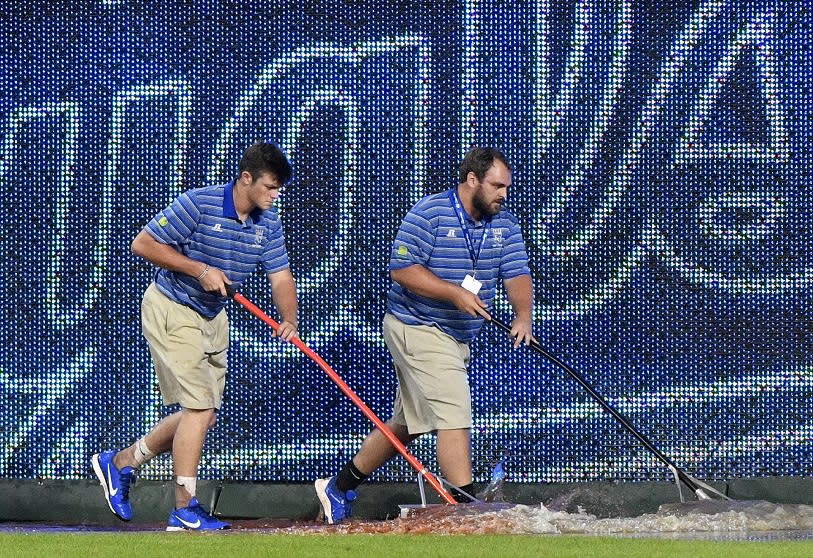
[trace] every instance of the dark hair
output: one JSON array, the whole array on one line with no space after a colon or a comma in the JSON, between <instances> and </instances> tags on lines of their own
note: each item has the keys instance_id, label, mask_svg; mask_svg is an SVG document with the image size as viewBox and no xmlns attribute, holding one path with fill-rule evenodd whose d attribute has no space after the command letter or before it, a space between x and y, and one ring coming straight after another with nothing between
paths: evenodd
<instances>
[{"instance_id":1,"label":"dark hair","mask_svg":"<svg viewBox=\"0 0 813 558\"><path fill-rule=\"evenodd\" d=\"M249 172L254 180L258 178L264 173L269 172L274 174L282 185L289 181L292 175L292 168L286 156L277 146L268 143L258 142L246 149L238 165L238 170L240 174L245 171Z\"/></svg>"},{"instance_id":2,"label":"dark hair","mask_svg":"<svg viewBox=\"0 0 813 558\"><path fill-rule=\"evenodd\" d=\"M482 181L486 173L493 165L495 160L500 161L511 171L512 167L502 152L494 148L474 147L468 151L461 162L459 174L461 184L466 181L469 172L473 172L478 180Z\"/></svg>"}]
</instances>

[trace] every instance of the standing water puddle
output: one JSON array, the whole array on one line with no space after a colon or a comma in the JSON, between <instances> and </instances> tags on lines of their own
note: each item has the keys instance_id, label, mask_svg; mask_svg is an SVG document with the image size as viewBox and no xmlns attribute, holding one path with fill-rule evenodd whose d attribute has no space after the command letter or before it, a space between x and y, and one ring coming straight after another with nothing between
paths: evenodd
<instances>
[{"instance_id":1,"label":"standing water puddle","mask_svg":"<svg viewBox=\"0 0 813 558\"><path fill-rule=\"evenodd\" d=\"M633 517L600 518L581 510L575 513L547 509L544 505L528 505L499 503L458 506L432 505L425 508L412 508L407 517L381 521L353 519L338 525L326 525L320 522L277 519L240 519L231 521L233 529L222 533L261 532L272 534L385 533L408 534L532 534L544 535L571 534L634 537L760 541L783 540L813 540L813 506L797 504L775 504L765 501L727 501L708 500L685 504L664 504L654 513ZM145 524L131 523L114 527L87 525L74 526L26 523L0 523L0 531L52 532L67 531L93 532L98 531L163 531L165 524Z\"/></svg>"},{"instance_id":2,"label":"standing water puddle","mask_svg":"<svg viewBox=\"0 0 813 558\"><path fill-rule=\"evenodd\" d=\"M446 507L416 511L413 517L393 522L386 531L395 532L500 533L529 534L569 534L647 536L678 538L699 538L737 540L766 540L813 539L813 506L796 504L775 504L765 501L730 501L706 500L687 504L665 504L655 513L626 518L599 518L582 510L576 513L549 510L543 504L538 506L499 504ZM353 527L348 525L348 532L353 532Z\"/></svg>"}]
</instances>

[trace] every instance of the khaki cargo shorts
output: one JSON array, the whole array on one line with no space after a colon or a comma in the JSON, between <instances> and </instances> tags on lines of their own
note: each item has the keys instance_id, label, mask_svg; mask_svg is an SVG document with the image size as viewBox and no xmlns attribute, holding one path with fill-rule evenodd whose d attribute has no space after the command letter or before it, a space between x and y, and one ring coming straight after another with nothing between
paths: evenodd
<instances>
[{"instance_id":1,"label":"khaki cargo shorts","mask_svg":"<svg viewBox=\"0 0 813 558\"><path fill-rule=\"evenodd\" d=\"M396 423L406 425L410 434L419 434L439 430L471 428L471 397L467 371L470 355L468 344L456 340L436 327L420 325L416 326L405 324L391 314L386 314L383 323L383 330L385 342L393 358L398 381L398 388L394 404L393 419Z\"/></svg>"},{"instance_id":2,"label":"khaki cargo shorts","mask_svg":"<svg viewBox=\"0 0 813 558\"><path fill-rule=\"evenodd\" d=\"M152 283L145 292L141 305L142 331L148 342L164 404L169 405L178 403L184 408L201 410L220 408L225 385L229 336L229 323L225 310L209 320L194 310L168 298Z\"/></svg>"}]
</instances>

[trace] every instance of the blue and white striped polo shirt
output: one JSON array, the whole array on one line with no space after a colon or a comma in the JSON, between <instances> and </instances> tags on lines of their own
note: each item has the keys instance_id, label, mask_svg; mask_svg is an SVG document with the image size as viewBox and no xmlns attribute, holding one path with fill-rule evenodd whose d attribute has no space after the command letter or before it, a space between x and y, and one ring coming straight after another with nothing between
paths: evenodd
<instances>
[{"instance_id":1,"label":"blue and white striped polo shirt","mask_svg":"<svg viewBox=\"0 0 813 558\"><path fill-rule=\"evenodd\" d=\"M465 276L475 270L460 222L450 200L448 191L424 197L405 216L394 241L389 265L391 270L404 268L416 264L423 265L440 278L460 285ZM478 254L475 278L483 284L478 296L491 308L498 279L504 280L530 273L525 245L516 217L507 211L502 211L492 217L488 238L483 239L483 232L487 228L485 220L476 223L466 214L467 226L473 242L474 253ZM469 342L475 337L482 325L483 319L472 317L458 310L452 304L418 295L393 282L388 294L388 311L405 323L412 325L433 325L460 341ZM486 243L480 249L481 241Z\"/></svg>"},{"instance_id":2,"label":"blue and white striped polo shirt","mask_svg":"<svg viewBox=\"0 0 813 558\"><path fill-rule=\"evenodd\" d=\"M168 207L156 215L144 228L158 241L171 246L187 257L219 269L224 272L236 289L260 266L266 274L289 268L289 262L280 219L275 208L264 211L256 208L244 222L240 222L235 208L232 193L234 182L225 185L197 188L183 193ZM228 299L219 295L205 292L194 277L158 268L155 277L156 286L172 300L190 307L209 318L216 316L224 307Z\"/></svg>"}]
</instances>

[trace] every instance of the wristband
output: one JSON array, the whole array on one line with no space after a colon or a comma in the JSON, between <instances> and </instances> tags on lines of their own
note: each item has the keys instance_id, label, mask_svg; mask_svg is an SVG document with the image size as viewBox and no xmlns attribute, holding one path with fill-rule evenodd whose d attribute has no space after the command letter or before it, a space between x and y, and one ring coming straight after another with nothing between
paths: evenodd
<instances>
[{"instance_id":1,"label":"wristband","mask_svg":"<svg viewBox=\"0 0 813 558\"><path fill-rule=\"evenodd\" d=\"M197 281L200 281L208 272L210 268L210 267L207 263L203 271L196 277Z\"/></svg>"}]
</instances>

